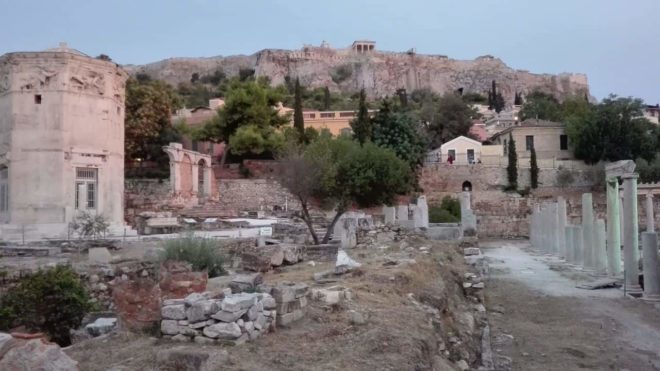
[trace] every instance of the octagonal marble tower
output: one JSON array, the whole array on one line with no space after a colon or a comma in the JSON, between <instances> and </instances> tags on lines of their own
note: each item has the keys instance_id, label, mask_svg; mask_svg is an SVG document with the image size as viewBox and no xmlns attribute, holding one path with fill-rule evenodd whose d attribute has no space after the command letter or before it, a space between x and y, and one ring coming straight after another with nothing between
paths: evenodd
<instances>
[{"instance_id":1,"label":"octagonal marble tower","mask_svg":"<svg viewBox=\"0 0 660 371\"><path fill-rule=\"evenodd\" d=\"M17 239L19 234L32 239L68 236L68 223L82 211L104 215L111 224L111 229L123 228L125 84L128 76L118 65L108 60L92 58L61 44L59 48L38 52L16 52L0 56L0 239Z\"/></svg>"}]
</instances>

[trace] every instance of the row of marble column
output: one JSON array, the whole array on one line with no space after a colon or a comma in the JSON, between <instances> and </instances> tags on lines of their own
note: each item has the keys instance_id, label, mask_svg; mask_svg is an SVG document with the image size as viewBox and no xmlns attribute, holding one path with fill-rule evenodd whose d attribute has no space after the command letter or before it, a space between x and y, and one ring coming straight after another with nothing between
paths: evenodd
<instances>
[{"instance_id":1,"label":"row of marble column","mask_svg":"<svg viewBox=\"0 0 660 371\"><path fill-rule=\"evenodd\" d=\"M623 199L619 199L619 188L617 178L607 179L607 221L594 217L592 196L589 192L582 195L582 212L581 224L577 225L568 224L567 217L566 200L560 196L554 201L535 206L531 216L530 227L530 240L533 247L538 250L565 259L567 263L581 266L596 273L616 277L624 275L625 289L632 294L641 293L642 289L639 283L639 232L637 210L637 174L629 174L622 177L624 181ZM653 202L651 194L646 201L647 231L642 233L644 284L644 298L650 300L660 300L660 273L658 269L657 235L654 231L653 222ZM623 246L623 271L621 264L621 246Z\"/></svg>"}]
</instances>

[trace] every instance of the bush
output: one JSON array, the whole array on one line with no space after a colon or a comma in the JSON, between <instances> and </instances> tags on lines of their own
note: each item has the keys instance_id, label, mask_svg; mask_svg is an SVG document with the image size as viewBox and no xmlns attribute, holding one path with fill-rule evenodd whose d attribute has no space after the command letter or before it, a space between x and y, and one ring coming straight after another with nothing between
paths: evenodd
<instances>
[{"instance_id":1,"label":"bush","mask_svg":"<svg viewBox=\"0 0 660 371\"><path fill-rule=\"evenodd\" d=\"M350 64L347 64L339 66L331 73L331 77L333 81L337 84L339 84L347 79L351 76L353 72L353 68Z\"/></svg>"},{"instance_id":2,"label":"bush","mask_svg":"<svg viewBox=\"0 0 660 371\"><path fill-rule=\"evenodd\" d=\"M101 214L94 214L87 212L82 212L69 223L69 227L73 232L78 234L79 238L87 238L91 237L95 239L105 236L108 232L109 224L106 218Z\"/></svg>"},{"instance_id":3,"label":"bush","mask_svg":"<svg viewBox=\"0 0 660 371\"><path fill-rule=\"evenodd\" d=\"M195 271L200 271L207 270L209 277L216 277L226 273L223 267L224 257L219 253L216 242L211 239L195 237L192 235L188 235L171 240L165 241L164 248L160 256L160 261L180 261L190 263Z\"/></svg>"},{"instance_id":4,"label":"bush","mask_svg":"<svg viewBox=\"0 0 660 371\"><path fill-rule=\"evenodd\" d=\"M456 223L460 222L461 217L460 206L460 202L456 199L452 198L448 196L445 196L442 201L440 205L431 205L429 209L429 222L434 223Z\"/></svg>"},{"instance_id":5,"label":"bush","mask_svg":"<svg viewBox=\"0 0 660 371\"><path fill-rule=\"evenodd\" d=\"M70 266L59 266L48 270L41 270L30 276L22 278L17 285L9 289L2 299L0 308L0 330L7 330L14 326L24 326L33 331L42 331L49 335L52 340L62 346L66 346L70 344L69 330L77 328L80 324L85 314L94 309L87 293L77 274Z\"/></svg>"}]
</instances>

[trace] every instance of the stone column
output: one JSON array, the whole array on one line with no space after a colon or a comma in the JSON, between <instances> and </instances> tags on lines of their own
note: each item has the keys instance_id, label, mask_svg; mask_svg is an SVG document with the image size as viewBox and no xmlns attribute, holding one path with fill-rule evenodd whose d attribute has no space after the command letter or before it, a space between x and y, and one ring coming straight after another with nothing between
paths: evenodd
<instances>
[{"instance_id":1,"label":"stone column","mask_svg":"<svg viewBox=\"0 0 660 371\"><path fill-rule=\"evenodd\" d=\"M539 226L538 231L539 229L539 250L543 252L547 252L548 240L547 231L548 215L546 205L542 205L540 209L539 216L539 220L538 222Z\"/></svg>"},{"instance_id":2,"label":"stone column","mask_svg":"<svg viewBox=\"0 0 660 371\"><path fill-rule=\"evenodd\" d=\"M608 272L610 275L617 276L621 275L621 239L620 235L621 219L618 180L616 177L611 177L606 180L607 192L607 246Z\"/></svg>"},{"instance_id":3,"label":"stone column","mask_svg":"<svg viewBox=\"0 0 660 371\"><path fill-rule=\"evenodd\" d=\"M559 246L558 237L558 203L552 202L549 206L549 221L548 225L549 233L549 245L548 252L554 255L558 255L558 244Z\"/></svg>"},{"instance_id":4,"label":"stone column","mask_svg":"<svg viewBox=\"0 0 660 371\"><path fill-rule=\"evenodd\" d=\"M430 227L429 226L428 205L425 196L420 196L417 200L417 206L421 215L421 227L426 228Z\"/></svg>"},{"instance_id":5,"label":"stone column","mask_svg":"<svg viewBox=\"0 0 660 371\"><path fill-rule=\"evenodd\" d=\"M633 293L641 293L641 287L638 282L639 268L638 234L637 193L637 174L627 174L621 177L624 179L624 233L623 237L624 249L624 266L626 291Z\"/></svg>"},{"instance_id":6,"label":"stone column","mask_svg":"<svg viewBox=\"0 0 660 371\"><path fill-rule=\"evenodd\" d=\"M573 243L574 227L570 225L564 226L565 230L564 236L565 238L565 258L568 263L574 263L574 248Z\"/></svg>"},{"instance_id":7,"label":"stone column","mask_svg":"<svg viewBox=\"0 0 660 371\"><path fill-rule=\"evenodd\" d=\"M655 230L654 226L655 220L654 221L653 198L653 194L649 191L650 192L646 194L646 214L647 226L646 231L649 232L654 232Z\"/></svg>"},{"instance_id":8,"label":"stone column","mask_svg":"<svg viewBox=\"0 0 660 371\"><path fill-rule=\"evenodd\" d=\"M657 234L653 232L642 232L643 259L644 289L643 299L651 301L660 301L660 277L659 266Z\"/></svg>"},{"instance_id":9,"label":"stone column","mask_svg":"<svg viewBox=\"0 0 660 371\"><path fill-rule=\"evenodd\" d=\"M582 196L582 232L583 236L582 249L583 256L582 259L582 263L585 268L594 268L595 266L593 257L594 257L593 249L594 231L593 225L594 221L593 216L593 210L592 193L584 193Z\"/></svg>"},{"instance_id":10,"label":"stone column","mask_svg":"<svg viewBox=\"0 0 660 371\"><path fill-rule=\"evenodd\" d=\"M383 206L384 222L386 224L394 224L396 215L396 211L395 207L385 206Z\"/></svg>"},{"instance_id":11,"label":"stone column","mask_svg":"<svg viewBox=\"0 0 660 371\"><path fill-rule=\"evenodd\" d=\"M606 240L606 234L605 221L602 219L597 219L595 224L594 235L594 248L593 252L595 253L595 267L598 273L606 273L608 264L607 263Z\"/></svg>"},{"instance_id":12,"label":"stone column","mask_svg":"<svg viewBox=\"0 0 660 371\"><path fill-rule=\"evenodd\" d=\"M566 259L566 239L565 234L567 222L566 207L566 200L562 197L558 197L557 205L558 207L558 224L557 228L558 234L557 238L558 242L558 249L557 256Z\"/></svg>"},{"instance_id":13,"label":"stone column","mask_svg":"<svg viewBox=\"0 0 660 371\"><path fill-rule=\"evenodd\" d=\"M573 233L573 243L574 251L573 255L574 259L574 264L578 265L582 265L583 253L582 243L583 241L582 230L582 226L574 226Z\"/></svg>"},{"instance_id":14,"label":"stone column","mask_svg":"<svg viewBox=\"0 0 660 371\"><path fill-rule=\"evenodd\" d=\"M537 205L534 205L531 216L530 215L529 232L530 242L532 246L535 250L539 248L537 239L538 233L537 229L538 221L538 212Z\"/></svg>"},{"instance_id":15,"label":"stone column","mask_svg":"<svg viewBox=\"0 0 660 371\"><path fill-rule=\"evenodd\" d=\"M399 222L405 222L409 220L408 211L408 206L406 205L398 205L396 208L396 217Z\"/></svg>"}]
</instances>

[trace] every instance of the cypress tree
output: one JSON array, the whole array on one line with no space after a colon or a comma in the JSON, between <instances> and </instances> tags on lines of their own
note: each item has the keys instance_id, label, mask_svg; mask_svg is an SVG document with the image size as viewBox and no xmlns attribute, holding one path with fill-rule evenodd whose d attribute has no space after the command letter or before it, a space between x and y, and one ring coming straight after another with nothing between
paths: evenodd
<instances>
[{"instance_id":1,"label":"cypress tree","mask_svg":"<svg viewBox=\"0 0 660 371\"><path fill-rule=\"evenodd\" d=\"M512 137L511 132L509 136L508 149L508 157L507 176L509 185L508 187L513 190L517 189L517 180L518 176L517 169L517 156L515 142Z\"/></svg>"},{"instance_id":2,"label":"cypress tree","mask_svg":"<svg viewBox=\"0 0 660 371\"><path fill-rule=\"evenodd\" d=\"M298 134L300 142L304 140L304 119L303 114L301 90L300 84L298 78L296 78L294 90L294 121L293 125Z\"/></svg>"},{"instance_id":3,"label":"cypress tree","mask_svg":"<svg viewBox=\"0 0 660 371\"><path fill-rule=\"evenodd\" d=\"M495 97L494 102L494 108L497 113L499 113L504 109L505 105L505 101L501 93L498 92Z\"/></svg>"},{"instance_id":4,"label":"cypress tree","mask_svg":"<svg viewBox=\"0 0 660 371\"><path fill-rule=\"evenodd\" d=\"M534 189L538 188L538 184L539 168L537 162L537 158L535 149L532 145L531 151L530 162L530 178L531 188Z\"/></svg>"},{"instance_id":5,"label":"cypress tree","mask_svg":"<svg viewBox=\"0 0 660 371\"><path fill-rule=\"evenodd\" d=\"M324 90L324 104L323 108L325 111L329 111L331 106L331 95L328 87L326 86Z\"/></svg>"},{"instance_id":6,"label":"cypress tree","mask_svg":"<svg viewBox=\"0 0 660 371\"><path fill-rule=\"evenodd\" d=\"M366 94L364 89L360 90L359 103L359 107L357 117L351 121L350 125L352 129L354 134L354 138L361 144L363 144L371 139L372 133L372 125L370 117L369 119L368 109L366 103Z\"/></svg>"}]
</instances>

